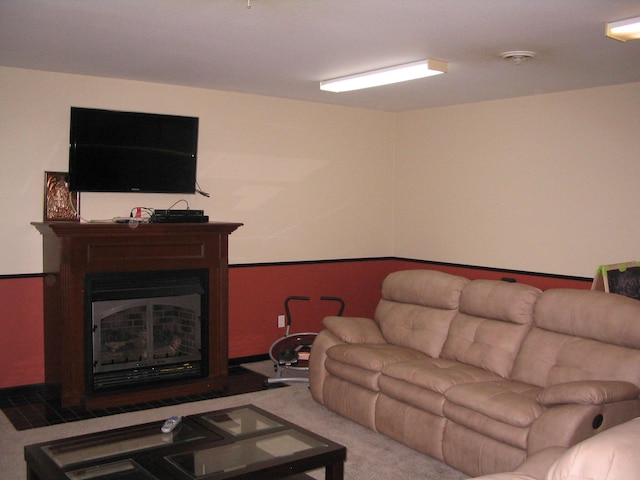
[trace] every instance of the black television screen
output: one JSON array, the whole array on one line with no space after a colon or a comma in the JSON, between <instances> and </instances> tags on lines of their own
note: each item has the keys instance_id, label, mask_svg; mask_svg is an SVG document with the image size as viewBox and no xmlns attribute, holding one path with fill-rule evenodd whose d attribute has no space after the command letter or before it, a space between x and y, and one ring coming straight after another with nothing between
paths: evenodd
<instances>
[{"instance_id":1,"label":"black television screen","mask_svg":"<svg viewBox=\"0 0 640 480\"><path fill-rule=\"evenodd\" d=\"M196 192L196 177L198 126L198 118L192 117L106 110L72 107L70 126L69 183L70 191L103 192L191 193Z\"/></svg>"}]
</instances>

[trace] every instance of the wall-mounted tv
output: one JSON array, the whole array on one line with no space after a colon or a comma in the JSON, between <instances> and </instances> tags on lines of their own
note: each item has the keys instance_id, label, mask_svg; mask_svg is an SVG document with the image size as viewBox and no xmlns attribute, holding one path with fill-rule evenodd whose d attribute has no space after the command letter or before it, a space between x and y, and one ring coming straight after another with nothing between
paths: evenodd
<instances>
[{"instance_id":1,"label":"wall-mounted tv","mask_svg":"<svg viewBox=\"0 0 640 480\"><path fill-rule=\"evenodd\" d=\"M89 192L131 192L193 194L196 190L196 176L198 129L198 118L194 117L117 111L72 107L70 126L69 183L70 191Z\"/></svg>"}]
</instances>

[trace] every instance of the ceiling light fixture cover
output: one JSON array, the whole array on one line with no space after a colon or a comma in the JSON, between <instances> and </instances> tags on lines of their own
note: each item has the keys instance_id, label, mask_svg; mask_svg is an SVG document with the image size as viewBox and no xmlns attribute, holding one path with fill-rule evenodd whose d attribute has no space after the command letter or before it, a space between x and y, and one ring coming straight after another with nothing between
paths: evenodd
<instances>
[{"instance_id":1,"label":"ceiling light fixture cover","mask_svg":"<svg viewBox=\"0 0 640 480\"><path fill-rule=\"evenodd\" d=\"M444 73L448 72L448 64L443 61L428 59L419 61L385 68L324 81L320 82L320 89L326 91L335 92L337 93L385 85L417 79Z\"/></svg>"},{"instance_id":2,"label":"ceiling light fixture cover","mask_svg":"<svg viewBox=\"0 0 640 480\"><path fill-rule=\"evenodd\" d=\"M607 23L606 28L606 35L617 40L624 42L629 40L640 39L640 17L636 17L623 20Z\"/></svg>"},{"instance_id":3,"label":"ceiling light fixture cover","mask_svg":"<svg viewBox=\"0 0 640 480\"><path fill-rule=\"evenodd\" d=\"M530 60L536 56L536 52L530 51L510 51L506 52L500 53L500 57L516 65L520 65L529 60Z\"/></svg>"}]
</instances>

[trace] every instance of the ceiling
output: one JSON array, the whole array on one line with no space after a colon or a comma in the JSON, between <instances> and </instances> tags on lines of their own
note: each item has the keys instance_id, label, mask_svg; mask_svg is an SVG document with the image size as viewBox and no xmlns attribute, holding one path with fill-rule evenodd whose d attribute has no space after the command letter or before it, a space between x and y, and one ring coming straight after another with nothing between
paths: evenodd
<instances>
[{"instance_id":1,"label":"ceiling","mask_svg":"<svg viewBox=\"0 0 640 480\"><path fill-rule=\"evenodd\" d=\"M207 88L390 111L401 111L634 82L640 82L640 41L621 42L605 37L605 23L640 15L640 0L249 0L154 0L0 0L0 65L14 67ZM426 58L448 61L448 74L398 84L351 92L335 93L319 91L319 81ZM499 53L512 50L534 50L538 56L518 67L500 58Z\"/></svg>"}]
</instances>

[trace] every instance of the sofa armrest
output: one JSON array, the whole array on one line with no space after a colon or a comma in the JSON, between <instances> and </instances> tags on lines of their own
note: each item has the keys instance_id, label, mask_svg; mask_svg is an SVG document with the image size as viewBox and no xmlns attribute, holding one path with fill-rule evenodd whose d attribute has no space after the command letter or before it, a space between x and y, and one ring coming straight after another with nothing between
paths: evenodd
<instances>
[{"instance_id":1,"label":"sofa armrest","mask_svg":"<svg viewBox=\"0 0 640 480\"><path fill-rule=\"evenodd\" d=\"M638 454L638 442L640 438L640 419L636 418L600 433L574 446L559 458L549 469L545 478L550 480L579 479L627 480L640 478L640 458Z\"/></svg>"},{"instance_id":2,"label":"sofa armrest","mask_svg":"<svg viewBox=\"0 0 640 480\"><path fill-rule=\"evenodd\" d=\"M372 319L361 317L328 316L323 319L323 323L326 329L332 333L342 341L351 344L387 344L378 326Z\"/></svg>"},{"instance_id":3,"label":"sofa armrest","mask_svg":"<svg viewBox=\"0 0 640 480\"><path fill-rule=\"evenodd\" d=\"M640 388L632 383L623 381L593 381L580 381L568 382L551 386L546 388L539 393L536 398L538 403L545 406L549 406L563 404L600 405L622 401L636 399L640 393Z\"/></svg>"}]
</instances>

